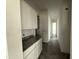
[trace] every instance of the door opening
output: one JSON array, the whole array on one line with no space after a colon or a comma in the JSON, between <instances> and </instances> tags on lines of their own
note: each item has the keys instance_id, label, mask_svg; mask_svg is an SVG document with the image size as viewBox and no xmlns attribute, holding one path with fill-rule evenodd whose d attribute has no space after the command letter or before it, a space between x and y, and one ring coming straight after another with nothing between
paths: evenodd
<instances>
[{"instance_id":1,"label":"door opening","mask_svg":"<svg viewBox=\"0 0 79 59\"><path fill-rule=\"evenodd\" d=\"M52 22L52 38L57 38L57 22Z\"/></svg>"}]
</instances>

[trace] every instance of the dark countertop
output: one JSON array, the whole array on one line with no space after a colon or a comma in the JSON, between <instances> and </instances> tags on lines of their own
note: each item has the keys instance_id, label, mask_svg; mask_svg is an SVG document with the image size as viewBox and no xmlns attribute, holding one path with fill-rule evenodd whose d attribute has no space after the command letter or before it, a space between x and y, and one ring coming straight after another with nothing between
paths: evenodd
<instances>
[{"instance_id":1,"label":"dark countertop","mask_svg":"<svg viewBox=\"0 0 79 59\"><path fill-rule=\"evenodd\" d=\"M39 35L35 36L31 35L30 36L22 38L23 50L23 52L32 45L36 42L42 37Z\"/></svg>"}]
</instances>

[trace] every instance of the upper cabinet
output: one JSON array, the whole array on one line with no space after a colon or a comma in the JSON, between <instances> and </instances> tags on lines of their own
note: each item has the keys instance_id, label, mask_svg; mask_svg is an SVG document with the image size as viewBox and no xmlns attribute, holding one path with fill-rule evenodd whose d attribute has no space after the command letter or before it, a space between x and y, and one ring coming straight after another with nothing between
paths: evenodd
<instances>
[{"instance_id":1,"label":"upper cabinet","mask_svg":"<svg viewBox=\"0 0 79 59\"><path fill-rule=\"evenodd\" d=\"M32 23L33 25L32 26L34 29L37 28L37 13L32 7L31 9L31 18L32 16L31 20L32 18Z\"/></svg>"},{"instance_id":2,"label":"upper cabinet","mask_svg":"<svg viewBox=\"0 0 79 59\"><path fill-rule=\"evenodd\" d=\"M36 29L37 27L37 13L29 4L22 0L21 1L21 17L22 25L22 29Z\"/></svg>"}]
</instances>

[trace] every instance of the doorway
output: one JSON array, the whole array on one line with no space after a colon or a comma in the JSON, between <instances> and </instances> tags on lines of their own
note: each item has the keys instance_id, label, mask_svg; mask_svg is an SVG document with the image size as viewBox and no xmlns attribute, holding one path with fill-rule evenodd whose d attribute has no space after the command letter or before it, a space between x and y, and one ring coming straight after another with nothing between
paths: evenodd
<instances>
[{"instance_id":1,"label":"doorway","mask_svg":"<svg viewBox=\"0 0 79 59\"><path fill-rule=\"evenodd\" d=\"M53 19L50 17L49 16L48 23L48 37L49 41L52 40L58 40L59 34L59 19L53 18Z\"/></svg>"},{"instance_id":2,"label":"doorway","mask_svg":"<svg viewBox=\"0 0 79 59\"><path fill-rule=\"evenodd\" d=\"M51 26L52 24L52 38L56 38L57 36L57 23L56 22L52 22Z\"/></svg>"}]
</instances>

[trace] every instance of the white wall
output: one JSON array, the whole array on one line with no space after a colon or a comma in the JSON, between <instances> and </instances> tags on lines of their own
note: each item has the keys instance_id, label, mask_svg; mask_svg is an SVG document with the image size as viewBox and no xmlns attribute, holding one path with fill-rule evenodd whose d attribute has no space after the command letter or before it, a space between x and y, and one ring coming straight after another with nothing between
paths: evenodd
<instances>
[{"instance_id":1,"label":"white wall","mask_svg":"<svg viewBox=\"0 0 79 59\"><path fill-rule=\"evenodd\" d=\"M39 13L40 19L40 32L43 39L43 42L48 42L48 11L42 11Z\"/></svg>"},{"instance_id":2,"label":"white wall","mask_svg":"<svg viewBox=\"0 0 79 59\"><path fill-rule=\"evenodd\" d=\"M51 38L51 18L52 17L48 16L48 42Z\"/></svg>"},{"instance_id":3,"label":"white wall","mask_svg":"<svg viewBox=\"0 0 79 59\"><path fill-rule=\"evenodd\" d=\"M8 52L9 59L23 59L23 53L22 48L22 44L21 31L21 22L20 9L20 0L9 0L5 1L7 2L6 6L7 4L6 8L7 6L6 11L6 26L7 38Z\"/></svg>"},{"instance_id":4,"label":"white wall","mask_svg":"<svg viewBox=\"0 0 79 59\"><path fill-rule=\"evenodd\" d=\"M57 19L57 39L59 39L59 26L60 28L59 23L59 19Z\"/></svg>"},{"instance_id":5,"label":"white wall","mask_svg":"<svg viewBox=\"0 0 79 59\"><path fill-rule=\"evenodd\" d=\"M58 39L60 47L62 52L69 53L70 53L70 21L71 23L70 18L70 8L69 11L65 11L66 6L67 7L70 7L69 2L68 0L51 0L53 1L49 0L49 5L48 3L49 7L48 10L49 16L53 19L58 19L59 21L59 28L58 26L59 30L57 30L59 33L59 41Z\"/></svg>"},{"instance_id":6,"label":"white wall","mask_svg":"<svg viewBox=\"0 0 79 59\"><path fill-rule=\"evenodd\" d=\"M70 15L70 8L71 10L70 5L69 3L71 3L67 0L64 0L62 3L61 12L60 16L61 14L60 21L60 32L59 30L60 34L60 38L59 41L61 49L61 51L66 53L70 53L70 40L71 26L71 17L70 19L71 15L70 17L71 13ZM65 8L68 7L69 9L69 10L66 11Z\"/></svg>"}]
</instances>

